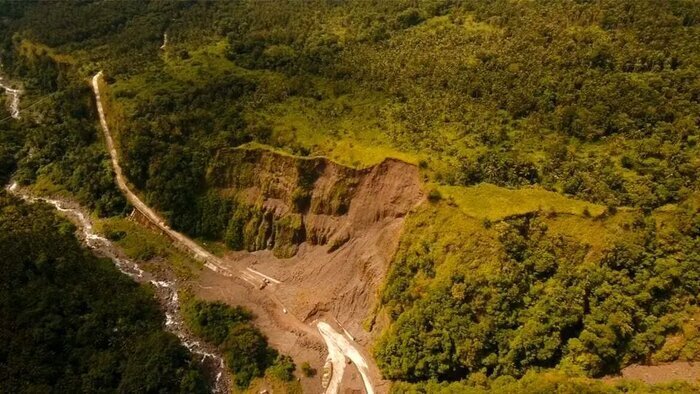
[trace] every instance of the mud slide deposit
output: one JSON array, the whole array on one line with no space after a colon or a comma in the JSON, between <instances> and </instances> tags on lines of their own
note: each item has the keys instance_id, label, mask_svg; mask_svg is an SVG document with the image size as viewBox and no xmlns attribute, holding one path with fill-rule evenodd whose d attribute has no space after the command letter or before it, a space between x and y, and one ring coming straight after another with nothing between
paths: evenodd
<instances>
[{"instance_id":1,"label":"mud slide deposit","mask_svg":"<svg viewBox=\"0 0 700 394\"><path fill-rule=\"evenodd\" d=\"M232 212L227 236L236 241L244 251L228 252L221 263L230 270L261 274L280 283L270 281L269 286L288 311L308 324L324 323L317 327L327 345L332 374L327 387L327 393L363 388L367 393L383 391L381 374L369 354L373 341L386 323L382 316L374 316L378 300L377 296L397 247L406 215L425 200L417 167L399 160L388 159L372 167L356 169L346 167L322 157L295 157L255 147L221 149L213 159L206 180L208 190L217 192L220 198L231 202ZM229 294L220 298L231 303L247 304L245 299ZM353 362L351 367L344 365L345 358ZM355 369L362 381L355 380Z\"/></svg>"},{"instance_id":2,"label":"mud slide deposit","mask_svg":"<svg viewBox=\"0 0 700 394\"><path fill-rule=\"evenodd\" d=\"M346 356L354 363L361 375L368 394L374 394L372 386L370 382L370 373L369 368L363 356L355 349L346 336L337 332L327 323L323 322L319 322L317 326L325 341L329 350L329 358L333 364L334 370L328 388L328 392L339 392Z\"/></svg>"}]
</instances>

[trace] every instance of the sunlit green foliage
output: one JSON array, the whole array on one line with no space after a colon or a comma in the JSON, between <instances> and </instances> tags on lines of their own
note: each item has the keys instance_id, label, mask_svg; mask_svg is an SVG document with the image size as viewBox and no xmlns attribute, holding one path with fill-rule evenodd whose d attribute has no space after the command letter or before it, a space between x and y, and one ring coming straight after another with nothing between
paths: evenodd
<instances>
[{"instance_id":1,"label":"sunlit green foliage","mask_svg":"<svg viewBox=\"0 0 700 394\"><path fill-rule=\"evenodd\" d=\"M369 165L392 155L418 164L431 185L431 206L412 217L382 294L382 306L393 321L377 346L377 359L387 377L414 381L427 379L460 380L471 374L521 376L530 370L554 367L598 376L638 360L694 359L697 352L688 317L698 295L697 208L683 207L666 233L657 207L686 200L698 190L700 123L700 9L696 0L652 1L620 0L511 1L507 0L279 1L162 1L0 2L3 38L0 53L10 75L23 79L31 95L58 95L37 109L37 123L11 121L0 126L0 174L6 179L14 170L23 182L40 181L70 190L104 214L123 210L104 152L97 147L94 113L82 78L103 67L112 122L129 180L180 230L205 238L221 240L234 249L267 247L264 233L270 225L261 211L226 198L221 173L234 171L216 162L218 152L251 141L301 156L324 154L351 166ZM249 342L232 341L229 347L257 353L265 340L243 325L237 329ZM294 210L308 210L309 185L302 182L294 192ZM237 366L244 381L264 370L248 358ZM282 229L290 240L301 225L291 215ZM534 386L546 392L558 378ZM616 210L622 204L642 209L636 211ZM568 390L581 390L577 382L567 382ZM523 190L509 191L482 182ZM169 45L160 49L165 31ZM544 190L577 197L577 201Z\"/></svg>"},{"instance_id":2,"label":"sunlit green foliage","mask_svg":"<svg viewBox=\"0 0 700 394\"><path fill-rule=\"evenodd\" d=\"M379 2L162 2L52 3L25 7L24 17L10 24L22 36L104 64L119 108L123 108L121 141L130 177L183 228L194 229L196 219L179 212L194 204L213 150L254 139L302 154L328 154L348 164L364 164L389 156L424 160L427 172L439 183L455 185L489 182L510 187L538 183L548 188L607 205L634 205L649 208L684 199L697 184L698 125L694 115L699 111L698 58L698 8L692 0L659 3L603 0L586 2L563 0L555 3L463 0L427 0ZM168 32L168 46L160 51L163 32Z\"/></svg>"},{"instance_id":3,"label":"sunlit green foliage","mask_svg":"<svg viewBox=\"0 0 700 394\"><path fill-rule=\"evenodd\" d=\"M277 351L269 347L265 336L256 328L252 324L253 315L248 311L240 307L232 307L220 302L211 303L191 300L185 309L185 317L188 324L196 335L219 347L223 353L228 366L234 374L236 385L240 388L247 388L253 379L264 376L266 370L279 379L285 381L291 381L295 367L289 356L279 355Z\"/></svg>"},{"instance_id":4,"label":"sunlit green foliage","mask_svg":"<svg viewBox=\"0 0 700 394\"><path fill-rule=\"evenodd\" d=\"M515 216L498 223L483 224L480 220L461 215L448 205L427 207L410 220L382 294L382 302L394 322L378 342L375 355L386 377L411 381L432 379L453 380L478 372L491 376L519 376L531 369L558 368L594 376L612 373L631 363L646 360L663 346L668 335L680 332L694 314L700 282L697 223L699 214L691 210L674 212L677 222L663 224L664 232L657 233L658 224L653 217L636 213L621 222L614 218L578 218L579 226L586 226L586 222L601 221L612 227L622 226L624 235L595 253L583 238L554 231L556 215L551 218L545 213Z\"/></svg>"},{"instance_id":5,"label":"sunlit green foliage","mask_svg":"<svg viewBox=\"0 0 700 394\"><path fill-rule=\"evenodd\" d=\"M162 2L52 3L11 7L10 14L24 16L8 24L23 37L105 65L109 83L115 82L114 103L122 112L116 127L130 180L180 228L195 234L220 238L221 228L198 228L198 201L206 192L202 180L217 149L255 139L302 154L325 153L352 164L387 156L424 157L426 171L439 183L458 185L488 182L511 187L535 183L605 205L635 205L648 208L683 199L697 184L698 126L693 114L698 113L698 13L691 0L659 4L613 1L536 3L433 0L416 2L398 1L378 3L350 2ZM14 73L49 89L57 85L57 68L42 58L15 69ZM14 60L13 44L7 36L4 53ZM160 51L164 31L169 33L168 47Z\"/></svg>"},{"instance_id":6,"label":"sunlit green foliage","mask_svg":"<svg viewBox=\"0 0 700 394\"><path fill-rule=\"evenodd\" d=\"M495 379L489 379L482 374L475 374L467 381L451 383L440 383L433 381L419 384L397 383L392 386L391 393L414 394L499 394L522 393L545 393L560 394L577 393L588 394L627 393L632 392L642 394L650 393L662 394L693 393L697 391L697 387L687 383L676 383L652 385L646 385L640 382L623 380L606 382L588 378L575 377L556 371L530 372L521 379L517 380L510 377L503 377Z\"/></svg>"},{"instance_id":7,"label":"sunlit green foliage","mask_svg":"<svg viewBox=\"0 0 700 394\"><path fill-rule=\"evenodd\" d=\"M11 42L8 35L2 43L10 47L6 50L0 49L0 57L3 61L3 72L20 77L24 87L20 108L23 112L20 120L6 118L0 125L2 132L0 152L2 158L0 179L5 183L14 172L15 179L23 184L33 183L40 179L52 185L52 192L69 192L80 202L93 209L101 216L120 214L125 210L126 203L114 183L113 172L94 120L96 116L90 88L68 64L62 63L44 48L36 47L23 43Z\"/></svg>"}]
</instances>

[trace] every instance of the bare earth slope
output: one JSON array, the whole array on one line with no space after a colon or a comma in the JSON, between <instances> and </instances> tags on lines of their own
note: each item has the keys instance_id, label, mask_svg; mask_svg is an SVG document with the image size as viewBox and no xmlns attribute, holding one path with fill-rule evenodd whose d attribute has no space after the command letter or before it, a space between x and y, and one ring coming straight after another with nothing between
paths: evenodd
<instances>
[{"instance_id":1,"label":"bare earth slope","mask_svg":"<svg viewBox=\"0 0 700 394\"><path fill-rule=\"evenodd\" d=\"M121 169L118 153L107 124L100 96L100 72L92 80L103 131L119 187L144 220L171 238L176 246L189 252L209 269L198 278L195 290L202 298L219 299L251 308L258 317L257 322L269 338L272 345L291 355L297 363L309 361L320 370L326 353L333 366L334 376L326 392L336 392L343 389L385 392L387 388L367 349L375 331L369 333L362 328L363 322L371 316L378 289L386 274L389 262L397 247L403 219L408 212L424 200L416 167L397 160L390 160L366 169L350 169L321 158L301 159L260 150L236 149L223 153L212 185L224 195L234 198L252 215L245 223L245 241L249 252L234 252L220 259L184 235L173 230L130 189ZM303 381L305 391L322 392L316 381ZM354 365L346 369L346 359Z\"/></svg>"},{"instance_id":2,"label":"bare earth slope","mask_svg":"<svg viewBox=\"0 0 700 394\"><path fill-rule=\"evenodd\" d=\"M225 257L230 266L240 269L251 266L285 282L278 294L286 305L306 322L327 315L338 321L358 339L369 339L360 325L370 316L379 286L383 281L390 261L396 250L404 218L413 208L424 200L417 167L400 161L389 159L375 166L364 169L351 169L322 158L302 159L280 155L266 151L237 149L219 155L219 167L236 168L217 182L224 195L234 195L237 200L252 207L263 219L250 219L245 226L255 228L247 238L266 240L261 245L254 242L248 244L249 250L262 249L252 253L234 252ZM307 175L315 180L309 190L308 208L300 211L294 207L294 196L298 191L299 178ZM291 221L296 222L292 238L285 236L284 224ZM218 168L217 172L227 173L226 169ZM246 169L236 163L245 163Z\"/></svg>"}]
</instances>

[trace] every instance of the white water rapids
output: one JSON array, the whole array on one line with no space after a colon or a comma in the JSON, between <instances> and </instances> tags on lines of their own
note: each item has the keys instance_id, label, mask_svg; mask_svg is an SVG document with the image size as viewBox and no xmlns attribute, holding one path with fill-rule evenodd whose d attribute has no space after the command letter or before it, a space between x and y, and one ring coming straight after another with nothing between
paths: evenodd
<instances>
[{"instance_id":1,"label":"white water rapids","mask_svg":"<svg viewBox=\"0 0 700 394\"><path fill-rule=\"evenodd\" d=\"M3 82L4 81L3 77L0 77L0 88L4 89L6 94L10 97L10 114L12 118L16 119L20 119L20 112L19 108L21 91L22 90L13 88Z\"/></svg>"},{"instance_id":2,"label":"white water rapids","mask_svg":"<svg viewBox=\"0 0 700 394\"><path fill-rule=\"evenodd\" d=\"M225 364L223 358L212 351L207 345L197 341L185 327L181 314L176 282L153 277L150 273L143 271L136 262L129 259L109 240L96 233L88 216L84 214L82 209L74 204L69 204L64 201L32 196L15 183L7 187L8 191L30 202L42 201L51 205L67 216L79 227L82 239L86 245L101 255L111 259L120 271L140 283L150 282L155 288L157 297L164 309L166 320L166 329L176 335L184 346L192 353L201 357L203 363L215 374L213 392L218 393L229 392L230 380L225 372ZM103 72L99 72L92 79L100 121L115 172L117 184L132 204L158 227L175 241L191 251L197 259L204 262L206 267L227 277L237 276L220 264L219 259L190 239L168 227L162 219L149 207L140 200L128 187L119 164L118 156L104 115L98 81ZM319 322L317 328L326 343L333 368L331 383L325 392L329 394L339 393L345 367L345 357L353 361L361 374L367 394L374 394L369 374L368 363L352 342L352 338L346 331L347 339L327 323ZM12 116L19 119L19 100L20 90L10 88L0 83L0 87L4 88L12 97ZM280 282L249 267L249 272L260 276L275 284ZM288 309L284 308L285 316ZM256 288L256 283L250 283Z\"/></svg>"},{"instance_id":3,"label":"white water rapids","mask_svg":"<svg viewBox=\"0 0 700 394\"><path fill-rule=\"evenodd\" d=\"M100 255L111 259L114 263L118 270L140 283L150 282L156 289L156 295L164 308L166 320L165 325L167 330L177 336L185 347L192 353L200 357L202 363L212 368L215 372L213 393L228 393L228 381L224 378L225 366L223 358L212 351L204 344L194 339L185 327L180 310L180 305L176 281L158 280L148 273L142 270L136 262L125 257L111 241L95 232L91 220L85 215L81 209L71 207L66 202L54 199L32 196L18 187L16 182L5 188L11 193L29 202L44 202L51 205L60 212L69 217L79 227L81 237L86 245Z\"/></svg>"},{"instance_id":4,"label":"white water rapids","mask_svg":"<svg viewBox=\"0 0 700 394\"><path fill-rule=\"evenodd\" d=\"M161 46L158 48L161 50L165 50L168 42L168 36L166 31L163 35L163 42Z\"/></svg>"}]
</instances>

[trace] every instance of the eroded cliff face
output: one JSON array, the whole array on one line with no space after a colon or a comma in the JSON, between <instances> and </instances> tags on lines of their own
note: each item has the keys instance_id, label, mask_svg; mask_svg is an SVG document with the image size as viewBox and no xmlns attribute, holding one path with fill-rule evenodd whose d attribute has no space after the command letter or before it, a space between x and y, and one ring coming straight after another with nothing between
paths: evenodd
<instances>
[{"instance_id":1,"label":"eroded cliff face","mask_svg":"<svg viewBox=\"0 0 700 394\"><path fill-rule=\"evenodd\" d=\"M383 282L390 262L396 251L405 216L425 199L417 166L390 159L367 169L351 169L322 158L298 158L262 150L240 149L220 151L207 176L208 186L216 191L222 199L233 202L232 217L226 230L226 241L231 247L242 251L229 253L226 257L233 267L242 270L253 267L284 282L273 290L290 312L306 321L325 316L335 318L361 342L371 341L374 331L367 332L363 324L371 320L379 288Z\"/></svg>"},{"instance_id":2,"label":"eroded cliff face","mask_svg":"<svg viewBox=\"0 0 700 394\"><path fill-rule=\"evenodd\" d=\"M299 158L257 149L231 149L218 153L215 165L207 175L208 184L218 189L224 198L232 199L235 203L232 223L228 230L230 239L237 241L239 246L250 251L271 249L277 257L291 257L297 253L299 245L305 242L311 245L325 245L332 252L354 237L386 219L402 218L425 197L420 185L418 170L415 166L401 161L388 159L377 165L364 169L353 169L339 165L324 158Z\"/></svg>"}]
</instances>

